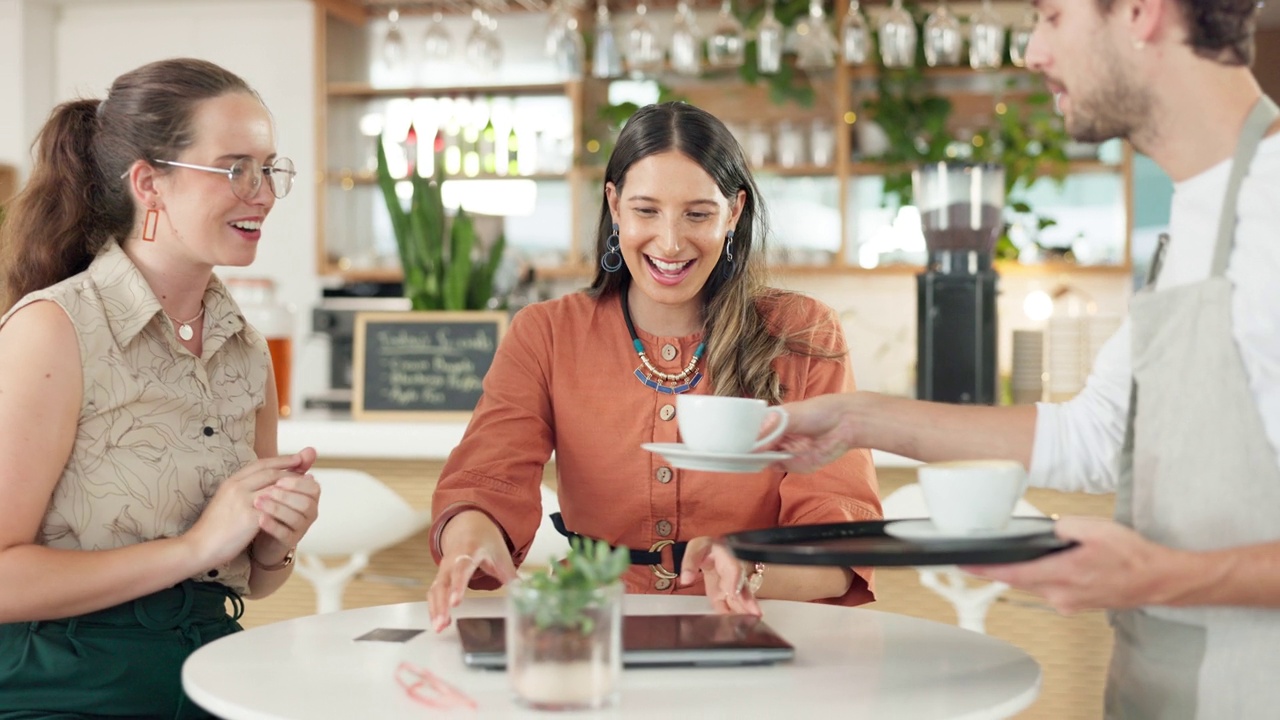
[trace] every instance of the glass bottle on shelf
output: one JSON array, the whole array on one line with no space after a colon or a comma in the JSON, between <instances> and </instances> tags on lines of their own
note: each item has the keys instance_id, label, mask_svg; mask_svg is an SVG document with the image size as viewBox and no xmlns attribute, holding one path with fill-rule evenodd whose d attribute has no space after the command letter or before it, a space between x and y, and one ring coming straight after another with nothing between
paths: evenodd
<instances>
[{"instance_id":1,"label":"glass bottle on shelf","mask_svg":"<svg viewBox=\"0 0 1280 720\"><path fill-rule=\"evenodd\" d=\"M418 144L418 135L414 124L411 120L404 142L404 153L406 161L406 169L405 178L412 178L417 172Z\"/></svg>"},{"instance_id":2,"label":"glass bottle on shelf","mask_svg":"<svg viewBox=\"0 0 1280 720\"><path fill-rule=\"evenodd\" d=\"M480 171L479 140L480 131L472 123L467 123L462 130L462 173L468 177L476 177Z\"/></svg>"},{"instance_id":3,"label":"glass bottle on shelf","mask_svg":"<svg viewBox=\"0 0 1280 720\"><path fill-rule=\"evenodd\" d=\"M462 172L462 146L461 129L458 116L457 103L445 122L445 132L444 165L445 173L450 176L456 176Z\"/></svg>"},{"instance_id":4,"label":"glass bottle on shelf","mask_svg":"<svg viewBox=\"0 0 1280 720\"><path fill-rule=\"evenodd\" d=\"M1026 67L1026 51L1037 22L1037 12L1029 7L1010 29L1010 59L1016 67Z\"/></svg>"},{"instance_id":5,"label":"glass bottle on shelf","mask_svg":"<svg viewBox=\"0 0 1280 720\"><path fill-rule=\"evenodd\" d=\"M511 124L507 139L507 174L511 176L515 176L520 174L519 165L519 139L514 122Z\"/></svg>"},{"instance_id":6,"label":"glass bottle on shelf","mask_svg":"<svg viewBox=\"0 0 1280 720\"><path fill-rule=\"evenodd\" d=\"M483 172L490 175L496 174L497 170L496 145L496 132L493 121L492 102L490 101L490 111L485 125L480 134L479 150L480 162L480 167Z\"/></svg>"}]
</instances>

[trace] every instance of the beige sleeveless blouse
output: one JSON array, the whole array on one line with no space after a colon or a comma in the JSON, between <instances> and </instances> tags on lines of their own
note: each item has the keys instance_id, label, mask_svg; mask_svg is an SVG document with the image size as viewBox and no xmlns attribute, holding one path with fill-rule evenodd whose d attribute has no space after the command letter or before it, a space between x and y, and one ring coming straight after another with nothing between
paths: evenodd
<instances>
[{"instance_id":1,"label":"beige sleeveless blouse","mask_svg":"<svg viewBox=\"0 0 1280 720\"><path fill-rule=\"evenodd\" d=\"M50 502L36 542L55 549L108 550L159 538L180 536L193 525L222 481L256 458L254 447L256 412L264 405L270 358L264 338L250 326L216 275L204 293L203 357L198 358L181 346L153 291L119 245L110 241L86 271L23 298L0 322L0 326L19 308L41 299L55 302L69 315L77 335L83 370L83 396L75 443ZM220 582L243 594L248 590L249 562L244 553L226 565L210 569L193 580Z\"/></svg>"}]
</instances>

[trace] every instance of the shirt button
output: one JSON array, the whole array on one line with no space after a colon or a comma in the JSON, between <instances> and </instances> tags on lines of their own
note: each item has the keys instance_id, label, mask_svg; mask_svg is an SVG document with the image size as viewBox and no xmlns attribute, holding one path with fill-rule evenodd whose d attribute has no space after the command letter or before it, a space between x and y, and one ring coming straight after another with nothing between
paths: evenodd
<instances>
[{"instance_id":1,"label":"shirt button","mask_svg":"<svg viewBox=\"0 0 1280 720\"><path fill-rule=\"evenodd\" d=\"M218 577L219 573L220 572L216 569L212 569L207 573L208 577L213 578L214 578Z\"/></svg>"},{"instance_id":2,"label":"shirt button","mask_svg":"<svg viewBox=\"0 0 1280 720\"><path fill-rule=\"evenodd\" d=\"M656 471L656 477L657 481L663 484L669 483L673 477L673 472L669 467L663 466Z\"/></svg>"},{"instance_id":3,"label":"shirt button","mask_svg":"<svg viewBox=\"0 0 1280 720\"><path fill-rule=\"evenodd\" d=\"M672 531L672 524L666 520L660 520L655 525L655 530L658 535L662 537L666 537L670 535Z\"/></svg>"},{"instance_id":4,"label":"shirt button","mask_svg":"<svg viewBox=\"0 0 1280 720\"><path fill-rule=\"evenodd\" d=\"M673 345L667 344L662 347L661 354L662 358L667 361L672 361L678 356L678 349Z\"/></svg>"},{"instance_id":5,"label":"shirt button","mask_svg":"<svg viewBox=\"0 0 1280 720\"><path fill-rule=\"evenodd\" d=\"M667 590L671 587L672 583L670 579L666 578L659 578L655 580L654 586L656 590L663 591Z\"/></svg>"},{"instance_id":6,"label":"shirt button","mask_svg":"<svg viewBox=\"0 0 1280 720\"><path fill-rule=\"evenodd\" d=\"M207 437L211 437L215 433L214 429L210 426L204 426L202 433Z\"/></svg>"},{"instance_id":7,"label":"shirt button","mask_svg":"<svg viewBox=\"0 0 1280 720\"><path fill-rule=\"evenodd\" d=\"M670 404L665 404L660 408L659 417L664 421L670 421L675 415L676 411L674 406Z\"/></svg>"}]
</instances>

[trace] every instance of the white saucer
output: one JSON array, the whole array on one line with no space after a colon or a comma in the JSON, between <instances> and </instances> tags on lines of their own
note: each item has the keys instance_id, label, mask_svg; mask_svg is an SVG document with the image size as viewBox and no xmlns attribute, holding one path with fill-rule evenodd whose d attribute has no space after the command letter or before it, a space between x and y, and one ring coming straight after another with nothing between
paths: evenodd
<instances>
[{"instance_id":1,"label":"white saucer","mask_svg":"<svg viewBox=\"0 0 1280 720\"><path fill-rule=\"evenodd\" d=\"M901 520L885 523L884 532L893 537L910 540L976 540L1018 538L1043 534L1052 531L1053 519L1038 517L1016 517L1011 519L1004 528L997 530L984 530L961 533L940 530L928 519Z\"/></svg>"},{"instance_id":2,"label":"white saucer","mask_svg":"<svg viewBox=\"0 0 1280 720\"><path fill-rule=\"evenodd\" d=\"M683 469L733 473L751 473L760 471L772 463L792 458L792 454L784 452L756 452L739 454L711 453L690 450L682 443L644 443L641 448L660 455L668 461L672 466Z\"/></svg>"}]
</instances>

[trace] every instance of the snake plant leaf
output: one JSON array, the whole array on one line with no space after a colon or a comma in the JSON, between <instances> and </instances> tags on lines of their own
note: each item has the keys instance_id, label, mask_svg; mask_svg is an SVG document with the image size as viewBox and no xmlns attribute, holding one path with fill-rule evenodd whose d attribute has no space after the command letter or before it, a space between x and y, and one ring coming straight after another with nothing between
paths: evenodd
<instances>
[{"instance_id":1,"label":"snake plant leaf","mask_svg":"<svg viewBox=\"0 0 1280 720\"><path fill-rule=\"evenodd\" d=\"M505 234L500 234L488 252L487 260L473 265L469 286L467 304L468 309L485 309L489 300L493 296L494 280L504 254L506 245Z\"/></svg>"},{"instance_id":2,"label":"snake plant leaf","mask_svg":"<svg viewBox=\"0 0 1280 720\"><path fill-rule=\"evenodd\" d=\"M396 181L390 174L387 164L383 138L380 134L377 146L377 182L381 189L395 236L402 266L408 268L412 263L408 246L410 229L408 217L401 204L399 197L396 192Z\"/></svg>"},{"instance_id":3,"label":"snake plant leaf","mask_svg":"<svg viewBox=\"0 0 1280 720\"><path fill-rule=\"evenodd\" d=\"M475 244L474 226L464 209L460 208L454 218L451 230L450 251L444 285L444 309L449 310L466 310L467 289L471 272L471 254Z\"/></svg>"}]
</instances>

